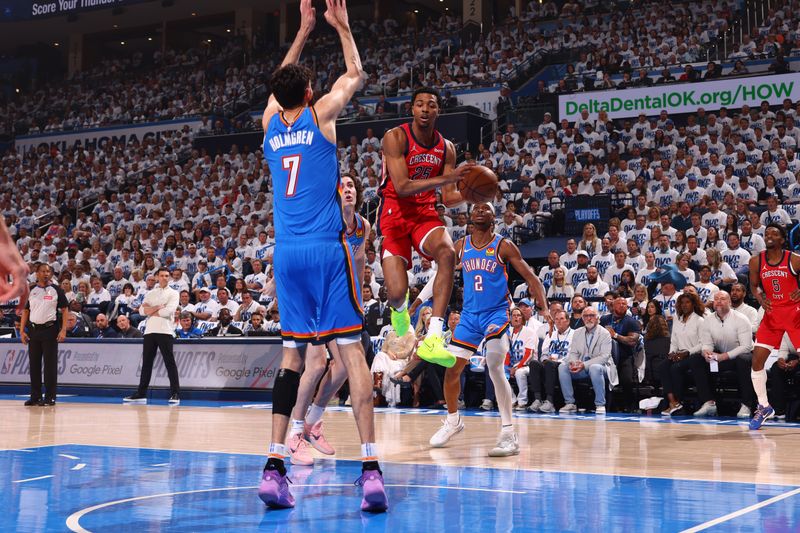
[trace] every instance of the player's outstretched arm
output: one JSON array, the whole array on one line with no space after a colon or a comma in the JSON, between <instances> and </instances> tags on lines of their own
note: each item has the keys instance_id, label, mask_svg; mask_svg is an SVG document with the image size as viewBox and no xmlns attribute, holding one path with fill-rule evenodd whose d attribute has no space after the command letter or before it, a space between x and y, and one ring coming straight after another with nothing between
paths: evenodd
<instances>
[{"instance_id":1,"label":"player's outstretched arm","mask_svg":"<svg viewBox=\"0 0 800 533\"><path fill-rule=\"evenodd\" d=\"M518 248L515 244L507 239L502 239L499 252L502 259L505 263L510 265L516 272L520 274L528 285L528 290L533 296L537 305L540 309L539 314L550 323L549 307L547 303L545 290L543 285L530 266L524 261Z\"/></svg>"},{"instance_id":2,"label":"player's outstretched arm","mask_svg":"<svg viewBox=\"0 0 800 533\"><path fill-rule=\"evenodd\" d=\"M448 150L445 166L447 170L449 158L450 172L441 176L411 180L408 174L408 169L405 158L406 142L405 134L401 128L394 128L385 135L382 143L386 168L395 189L400 197L405 197L432 190L449 184L453 184L460 180L468 171L472 167L465 165L453 171L455 164L455 151Z\"/></svg>"},{"instance_id":3,"label":"player's outstretched arm","mask_svg":"<svg viewBox=\"0 0 800 533\"><path fill-rule=\"evenodd\" d=\"M333 133L335 138L335 120L353 96L363 85L365 76L356 44L350 28L345 0L326 0L327 9L325 13L326 20L337 32L340 38L347 71L336 80L330 92L321 98L315 106L316 112L322 129L325 134ZM331 127L331 132L325 131L325 127Z\"/></svg>"},{"instance_id":4,"label":"player's outstretched arm","mask_svg":"<svg viewBox=\"0 0 800 533\"><path fill-rule=\"evenodd\" d=\"M21 313L26 304L30 288L27 279L29 272L29 266L23 259L4 222L4 218L0 215L0 301L8 301L19 297L17 311Z\"/></svg>"},{"instance_id":5,"label":"player's outstretched arm","mask_svg":"<svg viewBox=\"0 0 800 533\"><path fill-rule=\"evenodd\" d=\"M356 274L363 285L365 266L366 260L365 256L367 239L365 239L354 252L354 259ZM371 230L371 226L368 221L364 220L364 232L365 236L369 235Z\"/></svg>"},{"instance_id":6,"label":"player's outstretched arm","mask_svg":"<svg viewBox=\"0 0 800 533\"><path fill-rule=\"evenodd\" d=\"M300 9L301 19L300 28L288 52L280 66L284 66L297 63L307 40L314 28L316 20L316 11L312 4L312 0L300 0ZM280 107L274 96L270 95L265 111L262 118L262 127L266 131L270 119L276 112L280 111Z\"/></svg>"},{"instance_id":7,"label":"player's outstretched arm","mask_svg":"<svg viewBox=\"0 0 800 533\"><path fill-rule=\"evenodd\" d=\"M753 255L749 261L749 277L750 289L753 296L764 309L764 311L770 311L771 305L769 299L765 297L764 292L761 287L759 265L759 255Z\"/></svg>"},{"instance_id":8,"label":"player's outstretched arm","mask_svg":"<svg viewBox=\"0 0 800 533\"><path fill-rule=\"evenodd\" d=\"M454 183L449 183L441 186L441 195L443 204L448 207L454 206L463 202L464 199ZM455 147L451 141L445 140L447 156L442 174L446 175L454 173L456 165L456 152ZM470 168L472 164L466 164L461 168L465 167Z\"/></svg>"},{"instance_id":9,"label":"player's outstretched arm","mask_svg":"<svg viewBox=\"0 0 800 533\"><path fill-rule=\"evenodd\" d=\"M790 255L790 263L792 270L796 273L800 273L800 256L796 253L792 252ZM790 295L791 300L796 302L800 301L800 289L793 291ZM751 273L753 269L751 265Z\"/></svg>"}]
</instances>

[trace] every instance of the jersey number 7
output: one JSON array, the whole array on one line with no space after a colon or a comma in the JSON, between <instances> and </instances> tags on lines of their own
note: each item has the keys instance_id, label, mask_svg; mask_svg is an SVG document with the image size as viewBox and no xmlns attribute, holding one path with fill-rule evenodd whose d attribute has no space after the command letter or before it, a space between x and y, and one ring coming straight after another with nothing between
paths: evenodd
<instances>
[{"instance_id":1,"label":"jersey number 7","mask_svg":"<svg viewBox=\"0 0 800 533\"><path fill-rule=\"evenodd\" d=\"M288 177L285 197L291 197L295 194L297 186L297 178L298 178L301 160L301 155L291 155L289 156L285 156L281 158L282 165L282 169L288 171Z\"/></svg>"}]
</instances>

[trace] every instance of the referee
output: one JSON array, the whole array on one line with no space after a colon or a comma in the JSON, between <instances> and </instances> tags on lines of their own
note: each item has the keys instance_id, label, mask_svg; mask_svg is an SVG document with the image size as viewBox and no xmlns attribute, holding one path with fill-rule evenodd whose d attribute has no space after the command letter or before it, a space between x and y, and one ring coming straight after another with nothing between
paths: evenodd
<instances>
[{"instance_id":1,"label":"referee","mask_svg":"<svg viewBox=\"0 0 800 533\"><path fill-rule=\"evenodd\" d=\"M43 263L36 268L37 282L31 290L28 301L22 313L20 325L20 336L22 343L29 346L30 374L31 392L30 399L25 402L25 406L54 406L56 401L58 355L58 343L66 339L68 307L68 301L64 292L60 287L50 282L52 272L49 264ZM44 380L46 395L42 397L42 362L44 358ZM61 312L61 326L59 329L57 321L58 312Z\"/></svg>"},{"instance_id":2,"label":"referee","mask_svg":"<svg viewBox=\"0 0 800 533\"><path fill-rule=\"evenodd\" d=\"M139 311L147 317L143 345L143 355L140 382L137 392L129 397L124 398L124 402L142 404L147 403L147 393L157 352L160 350L168 374L170 385L169 405L176 405L180 404L180 391L178 371L173 352L174 337L175 333L174 324L174 316L179 303L179 292L169 287L170 273L167 268L159 268L156 275L159 285L147 292Z\"/></svg>"}]
</instances>

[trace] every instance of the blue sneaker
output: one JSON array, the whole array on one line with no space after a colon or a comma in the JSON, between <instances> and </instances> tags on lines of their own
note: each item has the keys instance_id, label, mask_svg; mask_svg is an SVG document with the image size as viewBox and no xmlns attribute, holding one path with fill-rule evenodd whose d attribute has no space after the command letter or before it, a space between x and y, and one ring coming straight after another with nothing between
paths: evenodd
<instances>
[{"instance_id":1,"label":"blue sneaker","mask_svg":"<svg viewBox=\"0 0 800 533\"><path fill-rule=\"evenodd\" d=\"M774 409L770 405L763 406L759 404L755 413L749 424L749 430L756 430L760 429L764 422L770 418L774 417L775 413Z\"/></svg>"}]
</instances>

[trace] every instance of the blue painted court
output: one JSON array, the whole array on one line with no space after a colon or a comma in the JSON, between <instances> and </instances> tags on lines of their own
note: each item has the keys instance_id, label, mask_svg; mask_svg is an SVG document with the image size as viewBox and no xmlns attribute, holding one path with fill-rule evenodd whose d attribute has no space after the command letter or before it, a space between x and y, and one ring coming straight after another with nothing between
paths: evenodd
<instances>
[{"instance_id":1,"label":"blue painted court","mask_svg":"<svg viewBox=\"0 0 800 533\"><path fill-rule=\"evenodd\" d=\"M351 484L361 474L358 462L322 460L313 467L292 467L290 475L299 505L291 511L267 511L255 494L264 458L250 455L71 445L0 451L0 469L2 480L0 531L34 532L47 531L235 531L257 530L303 532L318 531L682 531L763 502L769 504L733 518L711 530L726 531L797 531L800 515L797 492L793 487L650 478L403 464L383 464L391 508L386 515L363 515L359 510L359 489Z\"/></svg>"}]
</instances>

